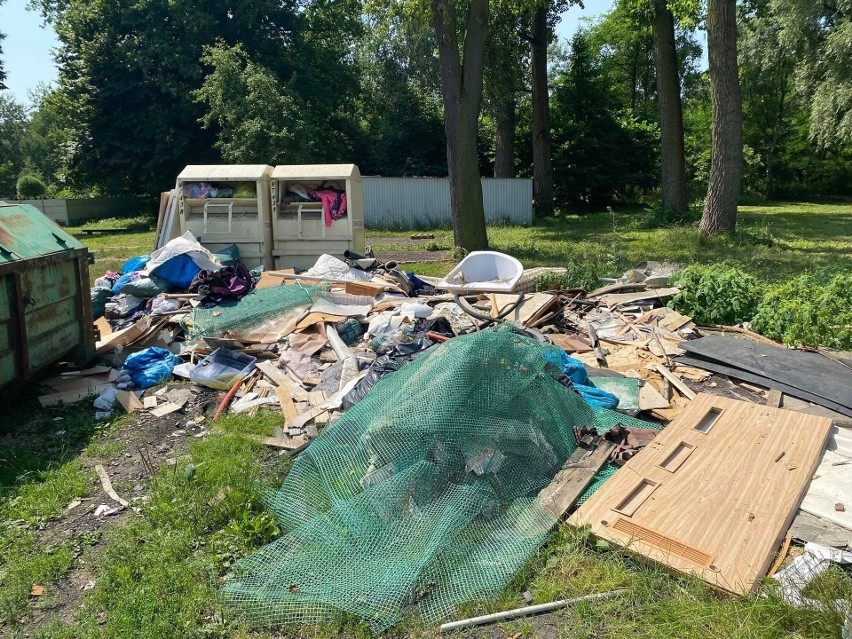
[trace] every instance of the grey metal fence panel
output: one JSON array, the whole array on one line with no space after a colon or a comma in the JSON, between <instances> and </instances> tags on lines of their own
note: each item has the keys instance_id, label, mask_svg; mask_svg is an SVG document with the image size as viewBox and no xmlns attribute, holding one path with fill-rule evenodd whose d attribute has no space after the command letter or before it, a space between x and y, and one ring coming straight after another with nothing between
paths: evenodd
<instances>
[{"instance_id":1,"label":"grey metal fence panel","mask_svg":"<svg viewBox=\"0 0 852 639\"><path fill-rule=\"evenodd\" d=\"M415 178L409 177L395 178L363 177L365 206L365 226L369 229L391 228L408 229L424 229L451 226L451 215L449 185L447 178ZM523 225L532 223L532 179L503 179L483 178L482 183L486 221L490 224L503 223Z\"/></svg>"}]
</instances>

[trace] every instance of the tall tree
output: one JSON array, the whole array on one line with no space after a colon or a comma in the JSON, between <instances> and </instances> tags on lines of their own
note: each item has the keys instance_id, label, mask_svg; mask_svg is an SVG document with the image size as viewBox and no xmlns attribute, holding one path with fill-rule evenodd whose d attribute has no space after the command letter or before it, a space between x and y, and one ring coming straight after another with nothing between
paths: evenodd
<instances>
[{"instance_id":1,"label":"tall tree","mask_svg":"<svg viewBox=\"0 0 852 639\"><path fill-rule=\"evenodd\" d=\"M485 92L487 107L493 115L495 124L494 178L515 178L515 135L517 124L517 97L523 85L523 70L527 46L520 36L524 19L524 12L519 12L517 3L509 2L494 2L490 12L491 24L489 28L491 35L488 39L486 47Z\"/></svg>"},{"instance_id":2,"label":"tall tree","mask_svg":"<svg viewBox=\"0 0 852 639\"><path fill-rule=\"evenodd\" d=\"M4 82L6 78L6 73L4 69L2 57L3 50L2 49L2 41L5 37L6 34L0 33L0 90L4 90L7 88ZM0 6L6 1L4 0L0 0Z\"/></svg>"},{"instance_id":3,"label":"tall tree","mask_svg":"<svg viewBox=\"0 0 852 639\"><path fill-rule=\"evenodd\" d=\"M446 140L444 130L440 67L435 54L435 33L430 21L407 19L400 6L375 3L365 16L368 27L357 49L361 88L361 98L358 105L359 116L363 125L356 157L362 173L389 176L447 176Z\"/></svg>"},{"instance_id":4,"label":"tall tree","mask_svg":"<svg viewBox=\"0 0 852 639\"><path fill-rule=\"evenodd\" d=\"M548 85L547 56L550 33L548 26L548 17L549 1L534 7L531 12L532 120L533 171L534 175L533 190L536 214L540 216L549 216L553 214L554 207L553 194L553 169L549 106L550 98Z\"/></svg>"},{"instance_id":5,"label":"tall tree","mask_svg":"<svg viewBox=\"0 0 852 639\"><path fill-rule=\"evenodd\" d=\"M702 233L710 235L735 230L736 218L742 172L743 146L742 135L742 107L737 64L736 19L736 0L707 0L707 15L708 52L712 111L712 136L711 165L707 195L699 229Z\"/></svg>"},{"instance_id":6,"label":"tall tree","mask_svg":"<svg viewBox=\"0 0 852 639\"><path fill-rule=\"evenodd\" d=\"M447 142L447 160L455 245L468 250L482 250L488 247L477 147L478 124L482 98L485 48L488 31L489 0L468 0L465 25L459 26L456 0L431 0L432 20L436 35L441 71L445 127ZM463 52L459 50L459 29L464 33Z\"/></svg>"},{"instance_id":7,"label":"tall tree","mask_svg":"<svg viewBox=\"0 0 852 639\"><path fill-rule=\"evenodd\" d=\"M13 99L10 94L0 93L0 198L15 198L15 183L23 167L22 160L21 146L26 130L27 121L25 108Z\"/></svg>"},{"instance_id":8,"label":"tall tree","mask_svg":"<svg viewBox=\"0 0 852 639\"><path fill-rule=\"evenodd\" d=\"M600 50L592 46L584 31L579 31L572 39L567 64L556 71L552 98L554 165L556 180L555 191L560 201L599 207L635 193L655 188L659 183L658 167L655 161L658 144L658 130L655 124L637 122L630 114L629 105L618 104L623 94L602 71Z\"/></svg>"},{"instance_id":9,"label":"tall tree","mask_svg":"<svg viewBox=\"0 0 852 639\"><path fill-rule=\"evenodd\" d=\"M685 212L688 207L686 184L686 163L685 158L683 117L675 35L674 17L665 0L653 0L653 11L652 24L661 138L661 187L662 203L664 210L680 213Z\"/></svg>"},{"instance_id":10,"label":"tall tree","mask_svg":"<svg viewBox=\"0 0 852 639\"><path fill-rule=\"evenodd\" d=\"M852 143L852 38L852 4L847 0L826 0L822 2L809 2L805 0L770 0L770 8L780 26L779 40L782 45L798 52L802 60L796 73L798 90L810 96L810 137L822 148L847 146Z\"/></svg>"},{"instance_id":11,"label":"tall tree","mask_svg":"<svg viewBox=\"0 0 852 639\"><path fill-rule=\"evenodd\" d=\"M162 190L185 164L217 161L215 130L204 131L199 122L205 113L203 105L193 100L193 92L202 85L209 71L201 62L202 51L219 40L232 47L241 44L252 62L272 70L275 77L297 88L299 96L314 107L340 102L343 95L358 89L357 80L343 72L351 55L348 22L339 16L357 4L352 0L338 2L283 0L200 2L68 0L35 0L55 27L61 44L57 56L59 67L59 90L66 97L77 141L70 158L70 170L78 187L94 184L109 192L154 192ZM331 122L329 128L336 131L338 122Z\"/></svg>"}]
</instances>

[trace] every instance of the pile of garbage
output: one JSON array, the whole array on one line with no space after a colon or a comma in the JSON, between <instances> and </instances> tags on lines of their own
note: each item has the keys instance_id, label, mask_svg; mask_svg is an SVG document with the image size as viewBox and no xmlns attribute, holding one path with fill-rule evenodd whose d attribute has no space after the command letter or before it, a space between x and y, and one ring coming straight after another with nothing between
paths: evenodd
<instances>
[{"instance_id":1,"label":"pile of garbage","mask_svg":"<svg viewBox=\"0 0 852 639\"><path fill-rule=\"evenodd\" d=\"M495 596L545 540L553 526L570 512L572 525L590 525L597 536L733 593L747 592L764 576L784 534L815 545L852 546L848 477L836 469L851 463L852 367L846 353L789 350L742 327L702 326L665 304L680 291L667 283L681 265L648 262L594 290L535 290L561 269L524 269L516 259L496 253L471 253L445 279L420 276L372 256L320 257L310 270L249 271L233 253L213 255L188 234L97 279L91 295L96 315L98 365L47 380L55 391L41 398L43 405L74 401L94 393L101 417L117 408L159 417L184 410L180 395L164 393L160 384L176 378L219 391L209 430L221 414L274 411L282 415L279 431L260 441L298 456L283 486L265 500L288 534L240 562L225 592L256 623L322 621L342 611L360 616L378 631L417 611L429 623L450 615L459 603ZM677 500L701 488L688 473L724 483L726 470L715 467L729 430L743 433L741 443L775 459L730 477L746 497L699 516L754 527L774 507L771 519L750 542L752 574L740 573L724 561L731 549L699 534L716 526L693 526L685 533L664 515L694 508ZM778 493L772 506L756 503L738 520L752 486ZM788 422L792 439L766 438L759 429ZM714 484L707 495L737 495ZM771 474L784 466L784 479Z\"/></svg>"}]
</instances>

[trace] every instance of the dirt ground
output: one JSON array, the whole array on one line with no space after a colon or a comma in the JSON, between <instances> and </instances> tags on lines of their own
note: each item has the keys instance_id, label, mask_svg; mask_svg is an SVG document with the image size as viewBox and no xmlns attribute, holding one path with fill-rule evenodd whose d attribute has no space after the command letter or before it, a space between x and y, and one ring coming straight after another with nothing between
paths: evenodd
<instances>
[{"instance_id":1,"label":"dirt ground","mask_svg":"<svg viewBox=\"0 0 852 639\"><path fill-rule=\"evenodd\" d=\"M71 503L61 518L49 521L36 535L44 545L60 543L70 539L86 540L75 547L73 563L68 574L51 588L31 609L30 627L34 628L50 619L72 621L86 591L94 585L87 559L104 547L107 531L136 515L132 509L135 504L144 505L152 476L164 465L173 465L184 454L189 440L206 436L206 428L216 407L217 391L189 384L174 383L164 387L168 391L183 388L189 390L190 396L182 410L159 418L143 413L119 429L100 436L97 442L102 450L121 449L112 459L82 458L84 471L91 471L92 479L90 489L84 497ZM118 506L105 492L95 470L98 462L104 466L115 491L132 505L108 516L96 516L95 511L102 504L110 508ZM5 438L3 442L25 445L27 439L38 436L31 428L23 427L12 438Z\"/></svg>"}]
</instances>

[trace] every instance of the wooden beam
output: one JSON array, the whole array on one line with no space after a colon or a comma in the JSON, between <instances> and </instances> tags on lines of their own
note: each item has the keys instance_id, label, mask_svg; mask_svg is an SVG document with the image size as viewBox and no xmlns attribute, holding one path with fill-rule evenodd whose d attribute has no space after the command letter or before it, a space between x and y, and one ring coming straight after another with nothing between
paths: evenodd
<instances>
[{"instance_id":1,"label":"wooden beam","mask_svg":"<svg viewBox=\"0 0 852 639\"><path fill-rule=\"evenodd\" d=\"M562 518L576 501L591 482L595 475L607 461L614 446L613 442L602 439L592 451L580 447L573 453L560 471L548 485L538 494L538 501L558 519Z\"/></svg>"},{"instance_id":2,"label":"wooden beam","mask_svg":"<svg viewBox=\"0 0 852 639\"><path fill-rule=\"evenodd\" d=\"M783 395L782 391L775 389L770 389L767 394L766 399L766 405L771 407L780 408L782 403Z\"/></svg>"},{"instance_id":3,"label":"wooden beam","mask_svg":"<svg viewBox=\"0 0 852 639\"><path fill-rule=\"evenodd\" d=\"M659 373L681 392L685 397L691 400L696 397L696 393L691 390L678 375L670 371L660 364L655 365L655 369Z\"/></svg>"}]
</instances>

